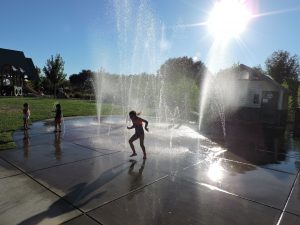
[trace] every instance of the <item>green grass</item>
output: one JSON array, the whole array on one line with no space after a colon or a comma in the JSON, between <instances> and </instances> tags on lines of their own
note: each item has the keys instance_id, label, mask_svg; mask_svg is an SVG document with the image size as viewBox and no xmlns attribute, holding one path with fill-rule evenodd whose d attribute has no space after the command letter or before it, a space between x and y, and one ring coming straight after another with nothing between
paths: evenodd
<instances>
[{"instance_id":1,"label":"green grass","mask_svg":"<svg viewBox=\"0 0 300 225\"><path fill-rule=\"evenodd\" d=\"M96 107L94 101L83 100L57 99L44 98L14 97L0 97L0 150L14 148L15 144L12 138L12 133L17 129L22 127L23 125L22 113L23 105L26 101L29 105L29 108L31 112L30 123L41 120L54 117L54 113L51 111L55 110L55 104L60 103L64 117L79 116L96 115ZM114 114L119 114L121 111L120 107L108 105L102 105L101 110L101 115Z\"/></svg>"},{"instance_id":2,"label":"green grass","mask_svg":"<svg viewBox=\"0 0 300 225\"><path fill-rule=\"evenodd\" d=\"M0 132L0 150L6 149L15 148L16 146L12 138L12 135L13 131L2 131L4 132Z\"/></svg>"}]
</instances>

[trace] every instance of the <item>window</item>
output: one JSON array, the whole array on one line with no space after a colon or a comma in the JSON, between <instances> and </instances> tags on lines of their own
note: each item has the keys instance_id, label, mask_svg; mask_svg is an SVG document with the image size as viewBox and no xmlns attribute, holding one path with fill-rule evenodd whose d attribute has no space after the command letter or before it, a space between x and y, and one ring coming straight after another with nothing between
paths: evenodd
<instances>
[{"instance_id":1,"label":"window","mask_svg":"<svg viewBox=\"0 0 300 225\"><path fill-rule=\"evenodd\" d=\"M250 76L249 72L245 71L241 72L239 75L239 79L245 80L249 80Z\"/></svg>"},{"instance_id":2,"label":"window","mask_svg":"<svg viewBox=\"0 0 300 225\"><path fill-rule=\"evenodd\" d=\"M255 104L259 104L259 94L254 94L253 99L253 103Z\"/></svg>"}]
</instances>

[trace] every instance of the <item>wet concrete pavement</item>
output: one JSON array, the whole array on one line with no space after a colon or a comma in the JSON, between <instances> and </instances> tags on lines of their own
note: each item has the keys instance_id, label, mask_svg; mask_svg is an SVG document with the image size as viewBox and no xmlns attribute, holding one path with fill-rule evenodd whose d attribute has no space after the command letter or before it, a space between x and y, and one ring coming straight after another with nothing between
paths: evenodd
<instances>
[{"instance_id":1,"label":"wet concrete pavement","mask_svg":"<svg viewBox=\"0 0 300 225\"><path fill-rule=\"evenodd\" d=\"M159 124L150 120L150 133L146 134L145 144L148 154L148 160L143 160L138 140L135 144L138 156L133 158L129 158L131 151L127 142L133 131L126 129L126 120L121 117L103 117L100 127L94 117L65 118L62 133L54 133L52 121L43 121L32 124L28 133L20 130L13 133L18 148L0 152L0 224L6 225L15 224L62 224L73 225L78 224L129 225L177 224L230 225L234 224L289 225L300 225L300 141L296 140L288 133L284 136L270 136L269 132L257 126L244 130L244 135L239 129L238 134L230 133L232 128L228 126L227 138L222 141L213 140L201 135L192 129L193 125Z\"/></svg>"}]
</instances>

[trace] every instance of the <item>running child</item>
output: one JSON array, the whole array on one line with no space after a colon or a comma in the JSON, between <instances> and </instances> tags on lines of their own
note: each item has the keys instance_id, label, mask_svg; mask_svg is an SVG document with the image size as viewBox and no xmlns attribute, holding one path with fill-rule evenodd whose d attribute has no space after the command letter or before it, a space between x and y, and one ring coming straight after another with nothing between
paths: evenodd
<instances>
[{"instance_id":1,"label":"running child","mask_svg":"<svg viewBox=\"0 0 300 225\"><path fill-rule=\"evenodd\" d=\"M133 153L129 156L132 157L137 155L133 143L135 140L140 139L140 145L142 149L143 153L143 159L145 159L147 158L146 154L146 150L144 144L144 136L143 121L145 124L145 130L148 131L148 121L138 117L139 113L138 115L135 111L130 111L129 114L129 116L132 121L133 126L129 127L127 125L127 129L131 129L135 128L135 134L129 139L129 143Z\"/></svg>"}]
</instances>

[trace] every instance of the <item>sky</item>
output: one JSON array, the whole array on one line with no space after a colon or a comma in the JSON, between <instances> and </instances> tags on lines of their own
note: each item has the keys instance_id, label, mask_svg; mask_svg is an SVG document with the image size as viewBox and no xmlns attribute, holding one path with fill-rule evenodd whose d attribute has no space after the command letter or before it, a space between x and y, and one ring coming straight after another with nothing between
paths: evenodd
<instances>
[{"instance_id":1,"label":"sky","mask_svg":"<svg viewBox=\"0 0 300 225\"><path fill-rule=\"evenodd\" d=\"M241 63L251 66L261 65L264 69L265 61L275 51L284 50L294 54L300 55L300 0L241 0L249 9L253 16L237 39L234 38L226 42L226 46L215 46L215 39L209 32L209 27L205 25L216 2L212 0L63 0L1 0L0 27L0 48L23 51L26 57L32 58L35 65L41 68L45 66L47 59L60 53L65 62L65 72L69 75L79 72L84 69L90 69L94 71L104 70L111 73L134 74L143 72L150 73L155 73L168 58L187 56L206 63L213 72L230 66L234 63Z\"/></svg>"}]
</instances>

